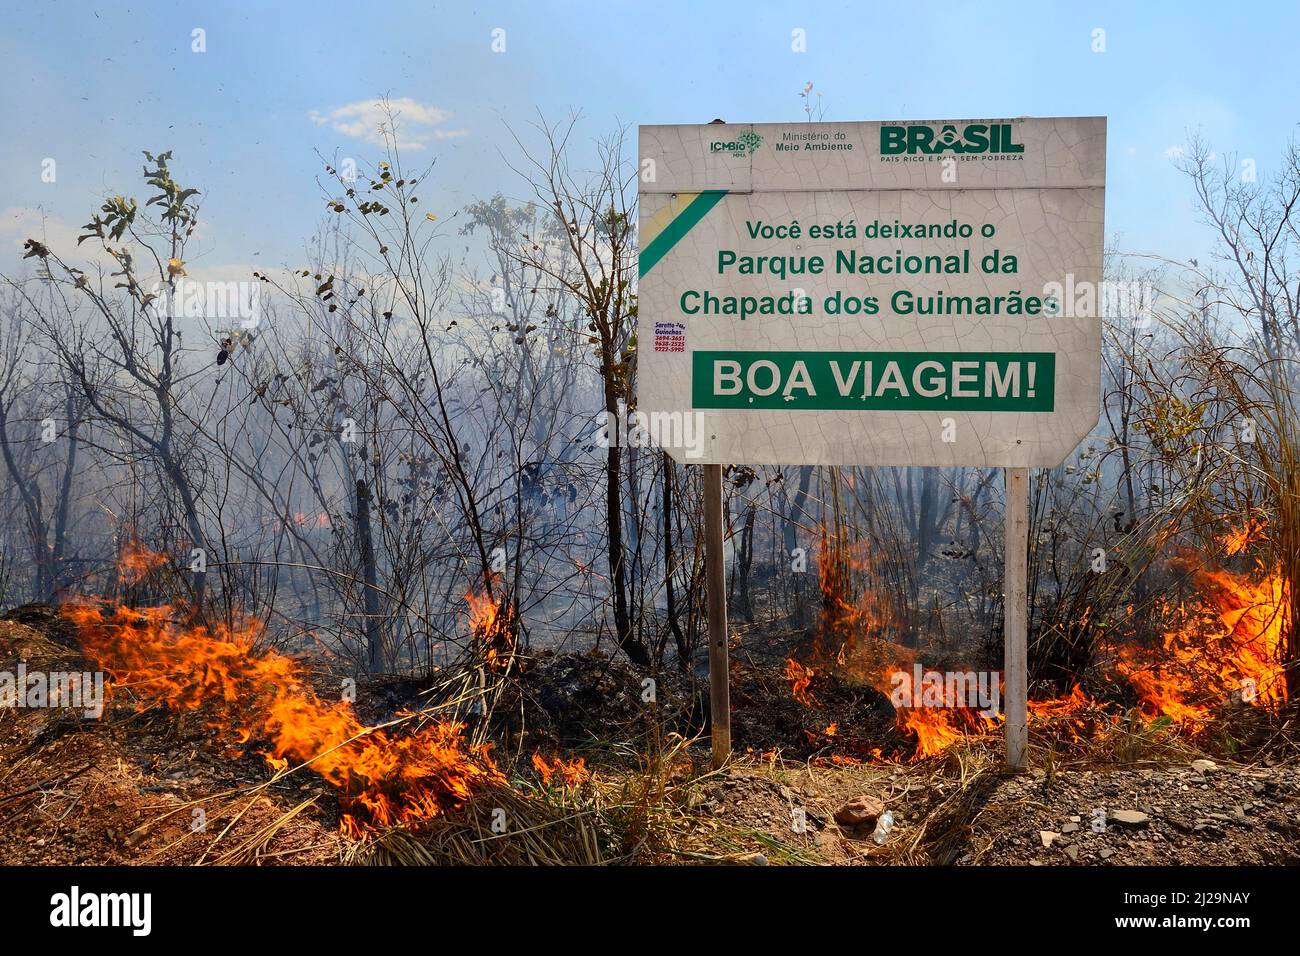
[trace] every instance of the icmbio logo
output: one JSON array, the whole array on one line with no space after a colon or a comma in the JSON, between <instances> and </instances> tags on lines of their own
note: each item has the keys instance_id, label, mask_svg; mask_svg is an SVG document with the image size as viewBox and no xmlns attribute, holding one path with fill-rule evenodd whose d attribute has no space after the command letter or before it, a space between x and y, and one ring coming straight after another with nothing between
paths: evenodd
<instances>
[{"instance_id":1,"label":"icmbio logo","mask_svg":"<svg viewBox=\"0 0 1300 956\"><path fill-rule=\"evenodd\" d=\"M732 141L714 141L709 144L710 153L726 153L741 157L752 155L762 143L762 136L751 130L747 130L739 135Z\"/></svg>"}]
</instances>

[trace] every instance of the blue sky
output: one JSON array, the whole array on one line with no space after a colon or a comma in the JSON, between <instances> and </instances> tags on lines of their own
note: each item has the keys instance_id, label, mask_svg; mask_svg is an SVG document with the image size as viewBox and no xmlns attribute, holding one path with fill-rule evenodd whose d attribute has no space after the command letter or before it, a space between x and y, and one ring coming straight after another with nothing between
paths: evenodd
<instances>
[{"instance_id":1,"label":"blue sky","mask_svg":"<svg viewBox=\"0 0 1300 956\"><path fill-rule=\"evenodd\" d=\"M105 193L139 191L140 150L173 149L176 179L203 190L203 231L190 259L207 267L297 265L323 211L317 154L377 158L363 105L380 94L409 101L415 124L407 158L438 160L424 204L445 219L468 202L499 190L520 197L525 191L506 163L512 147L507 127L582 110L582 131L594 138L622 124L803 119L800 91L811 80L827 120L1105 114L1109 117L1107 231L1123 249L1183 258L1206 253L1211 239L1198 223L1188 186L1167 155L1199 129L1221 153L1253 158L1266 178L1300 119L1300 74L1293 66L1300 11L1296 4L1128 3L943 3L589 2L348 4L325 2L29 2L8 4L0 45L6 82L0 84L0 158L9 174L0 205L0 269L11 269L12 256L43 215L54 239L87 220ZM57 183L41 182L41 162L56 159ZM808 52L792 52L791 31L805 30ZM206 53L191 52L193 29L206 30ZM505 30L506 52L492 52L492 30ZM1095 28L1105 30L1105 53L1092 52Z\"/></svg>"}]
</instances>

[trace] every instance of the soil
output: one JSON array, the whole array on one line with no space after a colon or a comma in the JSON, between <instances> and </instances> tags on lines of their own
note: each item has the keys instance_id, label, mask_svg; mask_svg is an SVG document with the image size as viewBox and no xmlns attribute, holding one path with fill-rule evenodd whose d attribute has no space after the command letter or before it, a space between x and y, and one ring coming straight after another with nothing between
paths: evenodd
<instances>
[{"instance_id":1,"label":"soil","mask_svg":"<svg viewBox=\"0 0 1300 956\"><path fill-rule=\"evenodd\" d=\"M832 769L784 764L739 766L705 787L697 824L740 862L878 864L898 862L897 849L925 826L935 837L921 843L915 862L966 865L1292 865L1300 863L1300 767L1220 767L1206 774L1187 767L1065 771L1048 780L1043 772L1008 776L984 775L981 798L955 821L959 840L944 840L950 828L935 825L950 799L963 790L957 779L937 772L933 760L925 765L878 765ZM872 841L873 825L843 826L835 822L835 811L860 793L878 797L895 818L883 847ZM1118 810L1133 810L1150 818L1140 825L1126 825L1115 818ZM1093 810L1106 810L1104 830L1093 832Z\"/></svg>"},{"instance_id":2,"label":"soil","mask_svg":"<svg viewBox=\"0 0 1300 956\"><path fill-rule=\"evenodd\" d=\"M1204 772L1187 767L1123 769L1063 773L1049 780L1043 772L1009 780L999 787L973 824L969 850L959 863L1053 865L1080 864L1139 865L1179 863L1203 865L1300 864L1300 767L1231 767L1219 762L1217 768ZM1115 819L1116 810L1133 810L1150 818L1147 822L1129 826ZM1094 810L1105 810L1104 829L1093 830ZM1061 833L1061 838L1048 837L1052 847L1044 847L1040 832Z\"/></svg>"}]
</instances>

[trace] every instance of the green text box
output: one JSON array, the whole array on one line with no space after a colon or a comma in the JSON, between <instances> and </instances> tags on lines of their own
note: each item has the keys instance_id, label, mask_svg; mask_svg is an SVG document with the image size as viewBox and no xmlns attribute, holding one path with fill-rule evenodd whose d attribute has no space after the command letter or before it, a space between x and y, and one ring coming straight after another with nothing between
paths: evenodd
<instances>
[{"instance_id":1,"label":"green text box","mask_svg":"<svg viewBox=\"0 0 1300 956\"><path fill-rule=\"evenodd\" d=\"M829 352L732 350L728 351L695 351L692 356L692 391L694 409L883 410L912 411L937 410L1015 412L1050 412L1054 410L1055 352Z\"/></svg>"}]
</instances>

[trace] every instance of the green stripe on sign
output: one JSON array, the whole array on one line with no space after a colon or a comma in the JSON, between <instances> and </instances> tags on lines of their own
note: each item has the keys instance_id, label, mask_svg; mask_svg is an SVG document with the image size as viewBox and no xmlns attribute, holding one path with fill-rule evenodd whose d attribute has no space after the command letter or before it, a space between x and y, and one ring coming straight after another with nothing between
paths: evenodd
<instances>
[{"instance_id":1,"label":"green stripe on sign","mask_svg":"<svg viewBox=\"0 0 1300 956\"><path fill-rule=\"evenodd\" d=\"M639 262L639 276L644 277L726 194L728 190L708 190L702 192L641 251Z\"/></svg>"},{"instance_id":2,"label":"green stripe on sign","mask_svg":"<svg viewBox=\"0 0 1300 956\"><path fill-rule=\"evenodd\" d=\"M695 351L692 355L692 397L694 409L731 409L1046 412L1054 411L1055 354L1034 352L858 352L746 351Z\"/></svg>"}]
</instances>

